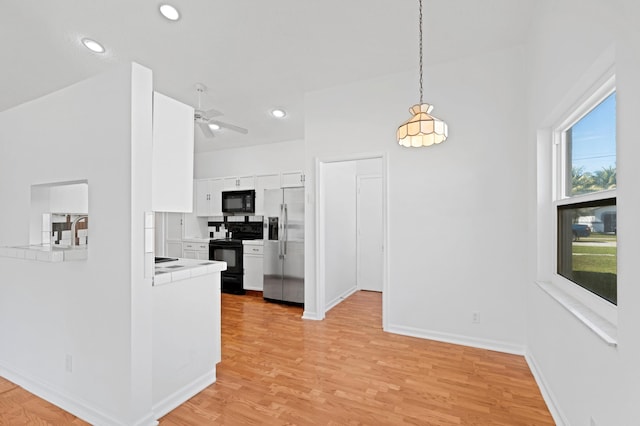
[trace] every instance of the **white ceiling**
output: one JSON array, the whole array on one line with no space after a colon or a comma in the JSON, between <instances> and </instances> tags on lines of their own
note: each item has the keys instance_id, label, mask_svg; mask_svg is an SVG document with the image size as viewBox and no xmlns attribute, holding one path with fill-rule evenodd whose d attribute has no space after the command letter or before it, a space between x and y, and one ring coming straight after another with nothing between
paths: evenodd
<instances>
[{"instance_id":1,"label":"white ceiling","mask_svg":"<svg viewBox=\"0 0 640 426\"><path fill-rule=\"evenodd\" d=\"M159 0L2 0L0 19L0 48L3 77L0 81L0 111L41 96L103 71L117 64L134 61L153 69L155 90L195 106L197 101L194 83L201 82L210 88L203 102L203 109L214 108L225 113L218 119L249 128L249 135L225 131L215 138L205 140L196 128L196 152L304 138L304 93L386 74L416 70L418 61L418 1L411 0L167 0L181 11L182 17L178 22L168 22L158 12ZM533 0L425 0L425 63L435 63L520 44L526 40L534 5ZM108 51L100 56L90 52L78 42L83 36L97 39ZM267 114L273 106L285 107L289 114L285 120L277 121Z\"/></svg>"}]
</instances>

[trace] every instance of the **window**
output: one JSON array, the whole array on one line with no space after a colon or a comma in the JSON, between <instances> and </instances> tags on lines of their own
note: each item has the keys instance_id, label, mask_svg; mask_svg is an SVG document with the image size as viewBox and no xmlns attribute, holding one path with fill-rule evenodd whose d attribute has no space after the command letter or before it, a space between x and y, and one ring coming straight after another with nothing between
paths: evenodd
<instances>
[{"instance_id":1,"label":"window","mask_svg":"<svg viewBox=\"0 0 640 426\"><path fill-rule=\"evenodd\" d=\"M555 134L558 151L556 155L557 185L555 205L557 212L557 274L573 282L613 304L617 305L617 244L616 175L616 93L613 77L566 120L564 124L558 127Z\"/></svg>"}]
</instances>

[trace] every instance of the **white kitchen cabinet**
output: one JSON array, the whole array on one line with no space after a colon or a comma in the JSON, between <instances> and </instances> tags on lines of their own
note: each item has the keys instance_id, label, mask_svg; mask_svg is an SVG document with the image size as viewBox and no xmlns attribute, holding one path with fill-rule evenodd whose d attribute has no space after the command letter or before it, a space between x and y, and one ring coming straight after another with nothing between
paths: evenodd
<instances>
[{"instance_id":1,"label":"white kitchen cabinet","mask_svg":"<svg viewBox=\"0 0 640 426\"><path fill-rule=\"evenodd\" d=\"M184 214L178 213L166 213L166 240L175 241L181 241L186 239L201 238L205 238L208 236L207 231L207 224L206 219L197 217L191 213Z\"/></svg>"},{"instance_id":2,"label":"white kitchen cabinet","mask_svg":"<svg viewBox=\"0 0 640 426\"><path fill-rule=\"evenodd\" d=\"M305 183L305 176L303 172L299 171L293 172L285 172L281 173L281 187L303 187Z\"/></svg>"},{"instance_id":3,"label":"white kitchen cabinet","mask_svg":"<svg viewBox=\"0 0 640 426\"><path fill-rule=\"evenodd\" d=\"M255 189L255 176L251 175L253 176L242 176L238 177L238 182L237 189L241 190L244 189Z\"/></svg>"},{"instance_id":4,"label":"white kitchen cabinet","mask_svg":"<svg viewBox=\"0 0 640 426\"><path fill-rule=\"evenodd\" d=\"M228 191L232 190L236 190L255 189L255 176L251 175L252 176L227 177L223 178L223 190Z\"/></svg>"},{"instance_id":5,"label":"white kitchen cabinet","mask_svg":"<svg viewBox=\"0 0 640 426\"><path fill-rule=\"evenodd\" d=\"M165 255L169 257L182 257L183 252L182 247L183 229L182 231L183 223L183 218L181 213L165 213Z\"/></svg>"},{"instance_id":6,"label":"white kitchen cabinet","mask_svg":"<svg viewBox=\"0 0 640 426\"><path fill-rule=\"evenodd\" d=\"M211 179L209 185L211 191L210 208L210 216L222 216L222 187L223 183L222 179Z\"/></svg>"},{"instance_id":7,"label":"white kitchen cabinet","mask_svg":"<svg viewBox=\"0 0 640 426\"><path fill-rule=\"evenodd\" d=\"M263 291L263 245L245 244L243 246L243 261L244 269L243 286L245 290L250 290Z\"/></svg>"},{"instance_id":8,"label":"white kitchen cabinet","mask_svg":"<svg viewBox=\"0 0 640 426\"><path fill-rule=\"evenodd\" d=\"M181 213L166 213L166 240L171 241L181 241L183 238L183 233L182 229L183 223L183 218Z\"/></svg>"},{"instance_id":9,"label":"white kitchen cabinet","mask_svg":"<svg viewBox=\"0 0 640 426\"><path fill-rule=\"evenodd\" d=\"M182 238L183 240L203 238L208 238L207 219L203 217L199 217L197 214L197 198L194 198L192 212L188 213L183 213L182 230ZM198 193L197 181L193 181L193 192Z\"/></svg>"},{"instance_id":10,"label":"white kitchen cabinet","mask_svg":"<svg viewBox=\"0 0 640 426\"><path fill-rule=\"evenodd\" d=\"M222 214L221 193L223 189L225 179L204 179L202 180L197 180L195 185L196 199L196 216L221 216Z\"/></svg>"},{"instance_id":11,"label":"white kitchen cabinet","mask_svg":"<svg viewBox=\"0 0 640 426\"><path fill-rule=\"evenodd\" d=\"M224 191L231 190L236 190L238 185L238 182L237 177L226 177L228 178L223 178L223 183L222 188Z\"/></svg>"},{"instance_id":12,"label":"white kitchen cabinet","mask_svg":"<svg viewBox=\"0 0 640 426\"><path fill-rule=\"evenodd\" d=\"M183 252L182 247L182 242L178 241L167 241L166 244L166 256L169 257L174 257L178 258L182 257Z\"/></svg>"},{"instance_id":13,"label":"white kitchen cabinet","mask_svg":"<svg viewBox=\"0 0 640 426\"><path fill-rule=\"evenodd\" d=\"M255 215L264 215L264 189L276 189L280 188L280 174L269 174L267 175L259 175L255 177L255 189L256 193L255 206Z\"/></svg>"},{"instance_id":14,"label":"white kitchen cabinet","mask_svg":"<svg viewBox=\"0 0 640 426\"><path fill-rule=\"evenodd\" d=\"M209 247L208 243L197 242L183 241L182 246L183 252L182 257L190 259L209 260Z\"/></svg>"},{"instance_id":15,"label":"white kitchen cabinet","mask_svg":"<svg viewBox=\"0 0 640 426\"><path fill-rule=\"evenodd\" d=\"M154 91L153 98L153 138L152 161L152 210L167 212L191 212L193 207L193 173L194 151L194 127L193 123L194 109L190 106L177 101Z\"/></svg>"},{"instance_id":16,"label":"white kitchen cabinet","mask_svg":"<svg viewBox=\"0 0 640 426\"><path fill-rule=\"evenodd\" d=\"M210 206L210 193L209 179L204 179L200 180L195 180L195 207L197 216L209 216Z\"/></svg>"}]
</instances>

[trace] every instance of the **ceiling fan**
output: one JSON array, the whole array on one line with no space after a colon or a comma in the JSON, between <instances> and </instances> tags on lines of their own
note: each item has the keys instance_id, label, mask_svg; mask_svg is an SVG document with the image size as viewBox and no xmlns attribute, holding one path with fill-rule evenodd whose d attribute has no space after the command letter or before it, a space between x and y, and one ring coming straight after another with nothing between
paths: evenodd
<instances>
[{"instance_id":1,"label":"ceiling fan","mask_svg":"<svg viewBox=\"0 0 640 426\"><path fill-rule=\"evenodd\" d=\"M201 83L196 83L195 87L198 97L198 105L196 109L195 107L194 118L195 123L200 129L206 138L211 138L215 137L213 130L223 129L222 128L245 134L249 133L247 129L239 126L213 119L216 117L222 116L223 113L214 109L210 109L206 111L202 110L201 105L201 95L207 92L207 87Z\"/></svg>"}]
</instances>

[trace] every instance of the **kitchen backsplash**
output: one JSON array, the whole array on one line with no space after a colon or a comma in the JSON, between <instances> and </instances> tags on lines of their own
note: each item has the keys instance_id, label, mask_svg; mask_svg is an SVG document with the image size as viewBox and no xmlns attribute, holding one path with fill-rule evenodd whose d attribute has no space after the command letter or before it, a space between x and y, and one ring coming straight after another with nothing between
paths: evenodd
<instances>
[{"instance_id":1,"label":"kitchen backsplash","mask_svg":"<svg viewBox=\"0 0 640 426\"><path fill-rule=\"evenodd\" d=\"M73 245L84 245L88 243L88 222L87 215L67 213L45 213L43 216L43 233L42 244L71 245L74 238ZM74 230L76 235L72 236L72 230Z\"/></svg>"},{"instance_id":2,"label":"kitchen backsplash","mask_svg":"<svg viewBox=\"0 0 640 426\"><path fill-rule=\"evenodd\" d=\"M209 218L219 220L208 220L208 226L209 238L216 239L230 238L243 239L260 239L262 234L262 216L227 216L218 218Z\"/></svg>"}]
</instances>

